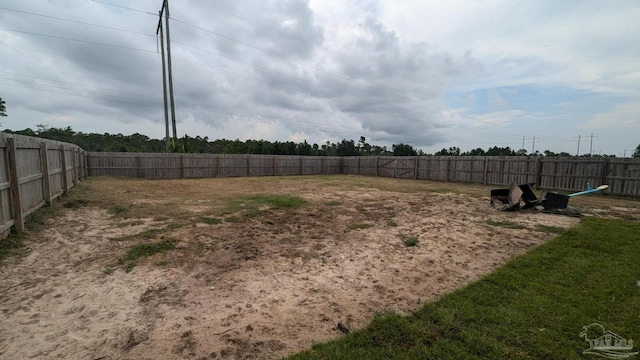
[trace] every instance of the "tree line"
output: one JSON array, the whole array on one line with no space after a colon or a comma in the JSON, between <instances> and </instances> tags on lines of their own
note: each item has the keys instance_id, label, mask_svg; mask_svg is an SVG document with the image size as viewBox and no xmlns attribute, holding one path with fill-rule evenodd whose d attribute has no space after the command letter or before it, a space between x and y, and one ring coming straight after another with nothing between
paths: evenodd
<instances>
[{"instance_id":1,"label":"tree line","mask_svg":"<svg viewBox=\"0 0 640 360\"><path fill-rule=\"evenodd\" d=\"M464 152L458 147L445 148L433 154L428 154L408 144L401 143L392 145L391 149L381 146L369 144L363 135L358 141L344 139L339 142L327 142L323 144L309 144L306 140L298 143L290 141L245 140L247 141L222 139L210 140L206 137L184 135L182 138L171 141L169 151L187 153L244 154L324 156L421 156L425 155L444 156L523 156L527 155L540 156L572 156L565 152L557 153L547 150L530 154L524 149L517 150L506 147L493 146L486 150L479 148ZM51 127L44 125L37 125L37 129L33 130L29 128L17 131L3 130L5 132L66 142L78 145L87 151L96 152L151 152L156 153L165 152L166 146L165 140L153 139L138 133L130 135L103 133L105 134L76 132L71 127L61 128ZM634 157L640 157L640 144L635 151Z\"/></svg>"}]
</instances>

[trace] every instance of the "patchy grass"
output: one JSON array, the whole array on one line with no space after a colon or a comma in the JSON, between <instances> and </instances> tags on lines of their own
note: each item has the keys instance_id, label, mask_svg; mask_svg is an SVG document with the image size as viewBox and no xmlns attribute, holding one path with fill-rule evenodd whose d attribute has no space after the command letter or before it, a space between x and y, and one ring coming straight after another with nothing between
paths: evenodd
<instances>
[{"instance_id":1,"label":"patchy grass","mask_svg":"<svg viewBox=\"0 0 640 360\"><path fill-rule=\"evenodd\" d=\"M120 216L124 213L126 212L126 208L123 206L119 204L115 204L108 207L107 212L108 210L108 213L114 216Z\"/></svg>"},{"instance_id":2,"label":"patchy grass","mask_svg":"<svg viewBox=\"0 0 640 360\"><path fill-rule=\"evenodd\" d=\"M638 337L638 313L640 298L637 282L640 274L640 223L596 218L585 218L580 226L564 231L560 236L511 261L493 273L464 288L449 294L408 316L386 313L375 317L368 327L331 342L315 345L310 349L288 359L442 359L475 358L499 359L512 358L562 359L583 359L582 351L589 347L587 342L579 336L583 326L596 322L618 335L634 339Z\"/></svg>"},{"instance_id":3,"label":"patchy grass","mask_svg":"<svg viewBox=\"0 0 640 360\"><path fill-rule=\"evenodd\" d=\"M177 240L172 239L170 240L165 240L160 242L140 244L132 246L128 251L125 257L125 260L134 261L140 258L145 257L168 250L174 249L177 242Z\"/></svg>"},{"instance_id":4,"label":"patchy grass","mask_svg":"<svg viewBox=\"0 0 640 360\"><path fill-rule=\"evenodd\" d=\"M88 206L90 204L89 200L82 198L78 198L80 199L70 199L66 201L62 202L62 206L66 208L73 209L77 209L84 206Z\"/></svg>"},{"instance_id":5,"label":"patchy grass","mask_svg":"<svg viewBox=\"0 0 640 360\"><path fill-rule=\"evenodd\" d=\"M527 229L527 227L521 224L515 222L509 221L501 221L487 220L486 222L488 225L506 228L511 229Z\"/></svg>"},{"instance_id":6,"label":"patchy grass","mask_svg":"<svg viewBox=\"0 0 640 360\"><path fill-rule=\"evenodd\" d=\"M403 241L406 246L409 247L413 247L418 245L419 241L417 237L415 236L411 236L409 237L405 237Z\"/></svg>"},{"instance_id":7,"label":"patchy grass","mask_svg":"<svg viewBox=\"0 0 640 360\"><path fill-rule=\"evenodd\" d=\"M125 268L125 272L130 272L137 265L137 261L141 258L147 257L170 250L175 249L175 245L178 241L174 239L170 239L159 242L153 243L147 243L135 245L130 247L125 257L121 259L121 263L126 263Z\"/></svg>"},{"instance_id":8,"label":"patchy grass","mask_svg":"<svg viewBox=\"0 0 640 360\"><path fill-rule=\"evenodd\" d=\"M123 236L121 237L112 239L112 241L128 241L140 239L140 238L145 239L154 239L163 236L160 236L183 226L185 225L176 222L172 222L161 228L155 228L147 229L136 234Z\"/></svg>"},{"instance_id":9,"label":"patchy grass","mask_svg":"<svg viewBox=\"0 0 640 360\"><path fill-rule=\"evenodd\" d=\"M567 230L566 229L561 227L545 225L541 224L536 224L535 229L537 231L543 232L545 233L560 234Z\"/></svg>"},{"instance_id":10,"label":"patchy grass","mask_svg":"<svg viewBox=\"0 0 640 360\"><path fill-rule=\"evenodd\" d=\"M372 227L373 225L363 222L353 222L355 223L351 223L347 224L347 229L350 230L367 229Z\"/></svg>"},{"instance_id":11,"label":"patchy grass","mask_svg":"<svg viewBox=\"0 0 640 360\"><path fill-rule=\"evenodd\" d=\"M259 194L254 195L242 196L227 200L221 215L232 215L225 218L226 222L242 222L260 215L271 210L291 210L307 204L306 200L299 197L289 195Z\"/></svg>"},{"instance_id":12,"label":"patchy grass","mask_svg":"<svg viewBox=\"0 0 640 360\"><path fill-rule=\"evenodd\" d=\"M17 234L13 234L8 237L0 240L0 265L5 258L18 251L24 248L24 236Z\"/></svg>"},{"instance_id":13,"label":"patchy grass","mask_svg":"<svg viewBox=\"0 0 640 360\"><path fill-rule=\"evenodd\" d=\"M218 224L222 223L223 220L219 218L211 217L203 217L199 220L204 223L211 225Z\"/></svg>"},{"instance_id":14,"label":"patchy grass","mask_svg":"<svg viewBox=\"0 0 640 360\"><path fill-rule=\"evenodd\" d=\"M140 220L133 220L131 221L120 222L116 225L120 228L122 228L130 226L134 226L143 225L144 223L144 221Z\"/></svg>"}]
</instances>

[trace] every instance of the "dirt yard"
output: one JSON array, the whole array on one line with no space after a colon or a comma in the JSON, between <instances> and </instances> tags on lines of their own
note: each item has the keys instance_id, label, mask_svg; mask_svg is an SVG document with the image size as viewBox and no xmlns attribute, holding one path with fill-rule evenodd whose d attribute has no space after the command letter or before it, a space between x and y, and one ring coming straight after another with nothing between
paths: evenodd
<instances>
[{"instance_id":1,"label":"dirt yard","mask_svg":"<svg viewBox=\"0 0 640 360\"><path fill-rule=\"evenodd\" d=\"M578 218L531 211L504 213L490 207L487 187L344 176L330 177L214 179L157 181L105 178L91 178L55 205L55 215L27 234L24 250L5 259L0 268L0 359L276 359L343 335L337 324L352 330L364 327L376 313L388 310L406 314L426 303L483 276L508 261L553 237L557 232L580 223ZM274 209L264 204L253 210L243 203L247 194L293 195L307 201L295 209ZM127 253L134 245L170 241L176 248L131 261L126 260ZM604 214L622 207L640 219L640 209L617 203L602 208ZM415 247L404 244L412 239L419 241Z\"/></svg>"}]
</instances>

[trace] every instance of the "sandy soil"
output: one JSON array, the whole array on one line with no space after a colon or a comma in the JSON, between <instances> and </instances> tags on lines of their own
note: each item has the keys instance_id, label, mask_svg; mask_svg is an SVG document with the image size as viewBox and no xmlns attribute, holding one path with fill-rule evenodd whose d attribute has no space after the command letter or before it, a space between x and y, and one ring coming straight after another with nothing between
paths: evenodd
<instances>
[{"instance_id":1,"label":"sandy soil","mask_svg":"<svg viewBox=\"0 0 640 360\"><path fill-rule=\"evenodd\" d=\"M179 240L176 249L144 259L129 273L113 265L131 244L114 239L164 225L151 219L125 224L123 219L111 217L104 209L90 206L66 211L42 231L30 237L26 254L9 258L0 269L0 308L3 319L0 326L0 359L274 359L302 350L315 343L344 336L337 326L339 322L351 330L364 327L377 312L389 310L406 313L476 279L555 235L542 231L539 225L567 228L576 225L580 219L531 211L504 213L490 207L488 198L480 199L458 194L404 193L374 189L304 188L291 190L312 204L292 211L269 211L244 223L194 224L173 230L166 235ZM487 220L515 222L527 228L514 229L488 224ZM409 248L402 240L415 235L420 244ZM202 212L194 202L195 212Z\"/></svg>"}]
</instances>

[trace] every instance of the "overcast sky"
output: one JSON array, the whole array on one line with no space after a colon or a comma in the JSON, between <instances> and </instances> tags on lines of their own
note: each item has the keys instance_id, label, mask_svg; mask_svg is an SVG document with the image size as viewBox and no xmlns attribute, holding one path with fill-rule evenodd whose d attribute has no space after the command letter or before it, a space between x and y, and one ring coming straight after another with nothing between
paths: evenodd
<instances>
[{"instance_id":1,"label":"overcast sky","mask_svg":"<svg viewBox=\"0 0 640 360\"><path fill-rule=\"evenodd\" d=\"M464 151L479 147L508 146L527 149L575 152L599 154L629 155L640 142L640 1L540 0L532 1L384 0L170 0L170 33L178 136L218 138L322 143L365 137L370 144L390 146L395 143L408 143L429 153L456 145ZM42 124L89 133L140 133L156 139L165 137L162 89L162 67L156 31L162 0L0 0L0 97L6 102L8 117L1 119L4 129L18 130Z\"/></svg>"}]
</instances>

